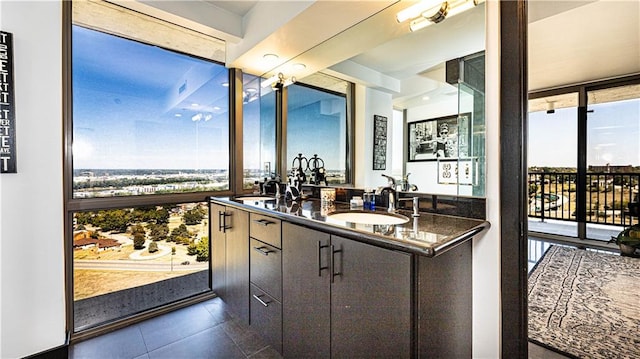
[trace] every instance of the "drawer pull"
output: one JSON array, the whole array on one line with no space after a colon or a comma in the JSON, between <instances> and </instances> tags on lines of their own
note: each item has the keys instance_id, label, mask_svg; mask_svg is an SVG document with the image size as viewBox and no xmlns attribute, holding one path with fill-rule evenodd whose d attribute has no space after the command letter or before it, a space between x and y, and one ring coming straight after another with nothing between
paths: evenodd
<instances>
[{"instance_id":1,"label":"drawer pull","mask_svg":"<svg viewBox=\"0 0 640 359\"><path fill-rule=\"evenodd\" d=\"M219 211L218 215L219 217L219 231L225 233L227 229L231 229L231 226L228 226L226 222L226 218L231 216L231 214L230 214L225 211Z\"/></svg>"},{"instance_id":2,"label":"drawer pull","mask_svg":"<svg viewBox=\"0 0 640 359\"><path fill-rule=\"evenodd\" d=\"M335 249L334 245L330 245L331 255L330 257L331 261L330 268L331 266L331 283L334 283L334 277L342 275L342 273L335 270L335 254L337 253L341 253L342 251L341 249L335 250Z\"/></svg>"},{"instance_id":3,"label":"drawer pull","mask_svg":"<svg viewBox=\"0 0 640 359\"><path fill-rule=\"evenodd\" d=\"M318 276L321 277L322 275L322 270L326 270L330 268L327 266L322 266L322 250L323 248L327 248L329 247L328 243L327 245L322 245L320 241L317 242L318 263Z\"/></svg>"},{"instance_id":4,"label":"drawer pull","mask_svg":"<svg viewBox=\"0 0 640 359\"><path fill-rule=\"evenodd\" d=\"M256 294L252 295L254 299L255 299L261 303L264 307L268 307L268 303L262 300L261 297L265 296L263 294L259 295L254 295Z\"/></svg>"},{"instance_id":5,"label":"drawer pull","mask_svg":"<svg viewBox=\"0 0 640 359\"><path fill-rule=\"evenodd\" d=\"M270 224L275 224L275 222L264 219L259 219L261 220L253 220L254 223L264 226L268 226Z\"/></svg>"},{"instance_id":6,"label":"drawer pull","mask_svg":"<svg viewBox=\"0 0 640 359\"><path fill-rule=\"evenodd\" d=\"M270 253L276 252L272 250L267 249L269 248L265 246L260 246L262 247L253 247L253 249L263 255L268 256L269 252Z\"/></svg>"}]
</instances>

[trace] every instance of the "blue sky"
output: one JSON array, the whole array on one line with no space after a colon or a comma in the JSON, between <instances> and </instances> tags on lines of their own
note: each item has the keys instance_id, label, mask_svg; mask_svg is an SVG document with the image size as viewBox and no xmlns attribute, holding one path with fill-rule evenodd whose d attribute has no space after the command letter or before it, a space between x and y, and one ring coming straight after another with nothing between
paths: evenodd
<instances>
[{"instance_id":1,"label":"blue sky","mask_svg":"<svg viewBox=\"0 0 640 359\"><path fill-rule=\"evenodd\" d=\"M589 110L593 110L588 117L587 165L627 165L640 166L640 99L598 104L589 106ZM577 153L577 109L573 108L557 109L554 114L548 114L544 111L529 114L528 161L528 166L569 167L576 167Z\"/></svg>"},{"instance_id":2,"label":"blue sky","mask_svg":"<svg viewBox=\"0 0 640 359\"><path fill-rule=\"evenodd\" d=\"M228 165L228 88L222 85L228 81L227 70L224 66L137 42L75 26L73 33L74 169L225 169ZM346 135L342 134L345 113L344 98L320 91L294 85L289 87L289 117L290 125L289 146L295 153L302 152L307 157L317 154L325 160L328 169L344 167L344 142ZM260 114L272 114L274 109L263 108L259 111L252 110L255 104L273 107L272 94L269 101L257 101L247 107L245 116L246 150L261 151L261 156L245 156L245 168L262 168L264 160L272 160L276 150L264 147L275 146L274 142L260 142ZM343 109L341 113L335 111L335 106L327 106L337 98L341 99ZM257 87L257 80L247 86ZM202 114L200 120L194 121L195 116Z\"/></svg>"},{"instance_id":3,"label":"blue sky","mask_svg":"<svg viewBox=\"0 0 640 359\"><path fill-rule=\"evenodd\" d=\"M155 168L178 169L199 169L228 168L228 89L221 84L227 80L227 71L223 66L106 34L74 26L73 32L74 168L149 169ZM193 121L193 116L202 113L203 117L198 121Z\"/></svg>"}]
</instances>

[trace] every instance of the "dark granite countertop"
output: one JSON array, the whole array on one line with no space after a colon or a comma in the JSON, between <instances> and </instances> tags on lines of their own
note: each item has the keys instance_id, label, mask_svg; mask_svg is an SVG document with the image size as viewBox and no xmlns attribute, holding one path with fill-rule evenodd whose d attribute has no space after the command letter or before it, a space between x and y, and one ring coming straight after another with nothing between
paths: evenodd
<instances>
[{"instance_id":1,"label":"dark granite countertop","mask_svg":"<svg viewBox=\"0 0 640 359\"><path fill-rule=\"evenodd\" d=\"M419 217L412 217L410 212L401 210L396 213L408 217L409 221L403 224L389 225L378 225L360 224L336 220L326 215L333 212L351 211L349 204L337 202L332 207L324 208L319 199L309 199L296 202L272 199L268 200L242 200L251 196L239 197L211 197L212 202L227 206L232 206L248 211L272 216L290 222L329 233L391 249L398 250L429 257L434 257L468 240L489 228L489 222L481 220L437 214L425 213L421 212ZM375 212L386 213L384 209Z\"/></svg>"}]
</instances>

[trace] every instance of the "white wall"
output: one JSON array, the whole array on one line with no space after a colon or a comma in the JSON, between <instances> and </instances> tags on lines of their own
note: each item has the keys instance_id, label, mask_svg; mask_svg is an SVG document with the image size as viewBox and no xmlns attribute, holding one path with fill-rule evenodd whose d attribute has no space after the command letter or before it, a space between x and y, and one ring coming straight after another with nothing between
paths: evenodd
<instances>
[{"instance_id":1,"label":"white wall","mask_svg":"<svg viewBox=\"0 0 640 359\"><path fill-rule=\"evenodd\" d=\"M500 294L500 184L499 172L500 158L499 109L500 100L499 95L500 74L499 2L491 0L486 2L486 56L485 60L486 90L486 144L487 148L486 201L487 218L492 225L488 232L473 242L473 357L480 359L495 359L501 357L501 347L500 327L501 317Z\"/></svg>"},{"instance_id":2,"label":"white wall","mask_svg":"<svg viewBox=\"0 0 640 359\"><path fill-rule=\"evenodd\" d=\"M387 142L387 159L386 170L373 170L373 115L379 115L387 118L387 126L388 132L387 137L389 142L393 137L392 131L393 111L392 98L391 94L368 88L361 85L356 85L355 148L355 156L358 160L355 166L355 179L354 183L357 188L364 188L369 187L374 188L388 184L387 181L381 174L392 175L392 166L391 145Z\"/></svg>"},{"instance_id":3,"label":"white wall","mask_svg":"<svg viewBox=\"0 0 640 359\"><path fill-rule=\"evenodd\" d=\"M23 357L65 344L65 331L63 226L62 148L61 19L61 1L14 1L0 0L0 29L13 34L17 163L17 174L0 174L0 358Z\"/></svg>"}]
</instances>

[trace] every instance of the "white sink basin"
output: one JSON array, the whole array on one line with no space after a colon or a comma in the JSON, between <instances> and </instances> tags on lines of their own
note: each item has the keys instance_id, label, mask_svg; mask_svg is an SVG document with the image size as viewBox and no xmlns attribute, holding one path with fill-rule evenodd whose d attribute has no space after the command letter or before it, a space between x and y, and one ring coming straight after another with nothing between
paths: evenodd
<instances>
[{"instance_id":1,"label":"white sink basin","mask_svg":"<svg viewBox=\"0 0 640 359\"><path fill-rule=\"evenodd\" d=\"M406 223L410 220L408 217L395 213L370 212L364 211L351 211L347 212L336 212L328 214L327 218L334 220L361 224L380 225L397 225Z\"/></svg>"}]
</instances>

